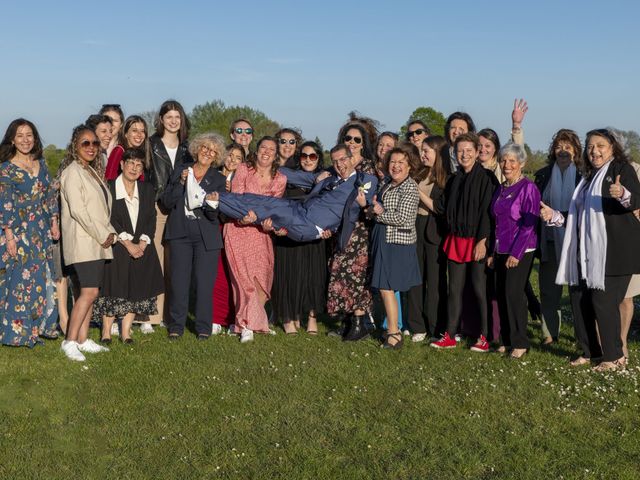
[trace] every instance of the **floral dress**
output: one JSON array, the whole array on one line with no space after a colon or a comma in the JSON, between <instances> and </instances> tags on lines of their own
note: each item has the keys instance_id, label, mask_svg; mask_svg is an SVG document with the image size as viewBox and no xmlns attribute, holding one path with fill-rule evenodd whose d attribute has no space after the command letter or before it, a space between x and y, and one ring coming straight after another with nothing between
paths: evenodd
<instances>
[{"instance_id":1,"label":"floral dress","mask_svg":"<svg viewBox=\"0 0 640 480\"><path fill-rule=\"evenodd\" d=\"M53 277L52 244L50 233L50 221L52 215L57 215L58 211L56 192L52 187L45 162L40 159L38 176L32 176L24 170L9 162L0 165L0 226L3 230L0 236L0 343L7 345L32 347L37 343L41 343L39 336L56 337L57 313ZM16 257L11 257L6 249L5 227L10 227L16 239L17 253Z\"/></svg>"},{"instance_id":2,"label":"floral dress","mask_svg":"<svg viewBox=\"0 0 640 480\"><path fill-rule=\"evenodd\" d=\"M330 274L327 298L327 312L331 315L346 313L350 314L357 310L370 311L372 298L369 286L370 273L369 254L369 240L370 222L366 220L362 211L359 219L355 224L354 230L344 251L335 253L330 262ZM375 169L372 161L364 158L355 169L375 176Z\"/></svg>"}]
</instances>

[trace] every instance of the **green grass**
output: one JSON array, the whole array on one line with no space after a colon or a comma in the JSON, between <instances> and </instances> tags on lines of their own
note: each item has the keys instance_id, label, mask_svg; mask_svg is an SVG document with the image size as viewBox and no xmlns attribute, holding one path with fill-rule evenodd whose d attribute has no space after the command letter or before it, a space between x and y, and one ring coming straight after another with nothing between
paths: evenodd
<instances>
[{"instance_id":1,"label":"green grass","mask_svg":"<svg viewBox=\"0 0 640 480\"><path fill-rule=\"evenodd\" d=\"M495 354L475 354L464 348L443 352L410 342L399 352L382 351L373 340L348 345L324 336L257 336L253 344L241 345L236 337L221 336L199 343L191 333L174 343L167 340L163 328L149 337L135 333L136 344L129 346L115 341L111 353L92 355L84 365L68 361L59 350L59 340L33 350L4 347L0 354L0 479L141 479L366 479L541 479L640 479L640 354L637 342L631 342L632 363L626 372L605 375L568 367L567 360L575 352L569 325L556 348L543 350L536 339L532 351L519 363ZM539 337L539 326L532 325L531 338Z\"/></svg>"}]
</instances>

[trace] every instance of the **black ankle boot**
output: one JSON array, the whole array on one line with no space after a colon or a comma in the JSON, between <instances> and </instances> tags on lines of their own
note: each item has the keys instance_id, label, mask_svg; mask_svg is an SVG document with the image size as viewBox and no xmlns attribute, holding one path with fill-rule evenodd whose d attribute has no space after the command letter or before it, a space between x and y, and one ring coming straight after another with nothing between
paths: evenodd
<instances>
[{"instance_id":1,"label":"black ankle boot","mask_svg":"<svg viewBox=\"0 0 640 480\"><path fill-rule=\"evenodd\" d=\"M351 321L351 317L348 315L342 315L338 318L340 318L340 325L337 329L329 331L327 335L331 337L341 337L342 339L346 336L350 329Z\"/></svg>"},{"instance_id":2,"label":"black ankle boot","mask_svg":"<svg viewBox=\"0 0 640 480\"><path fill-rule=\"evenodd\" d=\"M369 332L366 324L367 318L367 314L363 315L353 315L352 318L351 327L346 335L343 339L345 341L356 341L369 337Z\"/></svg>"}]
</instances>

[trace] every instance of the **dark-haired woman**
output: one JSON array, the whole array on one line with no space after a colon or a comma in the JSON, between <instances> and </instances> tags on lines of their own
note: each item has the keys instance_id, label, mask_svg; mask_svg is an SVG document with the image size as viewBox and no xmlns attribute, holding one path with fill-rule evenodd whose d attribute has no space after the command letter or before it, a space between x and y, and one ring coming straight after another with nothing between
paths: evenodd
<instances>
[{"instance_id":1,"label":"dark-haired woman","mask_svg":"<svg viewBox=\"0 0 640 480\"><path fill-rule=\"evenodd\" d=\"M449 232L443 246L444 252L447 257L449 285L447 330L441 339L430 344L437 348L456 348L455 336L459 326L464 284L469 276L476 298L477 313L480 319L481 333L476 343L470 348L474 352L488 352L489 346L487 340L488 333L486 287L485 259L492 229L489 208L494 191L498 184L493 173L485 169L477 162L479 143L477 136L472 133L465 133L456 137L455 144L457 161L460 167L447 183L444 198L444 210L439 201L437 210L446 214Z\"/></svg>"},{"instance_id":2,"label":"dark-haired woman","mask_svg":"<svg viewBox=\"0 0 640 480\"><path fill-rule=\"evenodd\" d=\"M560 129L553 137L548 154L548 165L537 171L534 178L543 202L552 209L560 211L566 218L573 193L581 179L580 168L582 149L578 136L574 131L567 129ZM539 283L542 317L542 332L544 344L550 344L558 340L561 322L560 303L564 286L555 283L563 240L565 231L564 227L551 227L542 222L540 231L539 242L540 263L539 268ZM578 288L570 286L569 291L570 296L576 295ZM580 315L580 311L574 311L572 316Z\"/></svg>"},{"instance_id":3,"label":"dark-haired woman","mask_svg":"<svg viewBox=\"0 0 640 480\"><path fill-rule=\"evenodd\" d=\"M386 159L388 178L382 183L378 194L379 202L374 199L371 209L376 221L371 236L373 264L371 287L379 289L387 316L387 333L383 348L398 349L403 345L402 335L399 329L399 306L395 291L407 291L421 283L421 278L415 245L416 241L416 232L415 228L419 197L417 184L411 177L420 167L418 149L408 144L411 148L397 147L388 152ZM362 208L366 205L365 193L360 193L357 200Z\"/></svg>"},{"instance_id":4,"label":"dark-haired woman","mask_svg":"<svg viewBox=\"0 0 640 480\"><path fill-rule=\"evenodd\" d=\"M213 294L212 335L217 335L223 332L223 327L231 328L234 323L235 313L228 261L226 253L223 245L219 256L216 280L214 285ZM226 146L225 151L224 163L220 168L220 172L226 177L225 188L227 192L231 191L233 177L239 165L245 162L245 152L242 146L236 143L232 143ZM220 227L222 231L226 217L220 216L221 223Z\"/></svg>"},{"instance_id":5,"label":"dark-haired woman","mask_svg":"<svg viewBox=\"0 0 640 480\"><path fill-rule=\"evenodd\" d=\"M230 127L229 135L232 142L236 143L242 146L245 152L245 158L249 159L251 155L250 146L254 136L254 130L248 119L240 118L233 121Z\"/></svg>"},{"instance_id":6,"label":"dark-haired woman","mask_svg":"<svg viewBox=\"0 0 640 480\"><path fill-rule=\"evenodd\" d=\"M455 150L455 141L458 136L467 133L475 133L476 129L475 125L470 115L464 112L455 112L448 116L444 129L445 137L449 145L446 165L450 174L456 173L459 167L459 163L457 159L457 153Z\"/></svg>"},{"instance_id":7,"label":"dark-haired woman","mask_svg":"<svg viewBox=\"0 0 640 480\"><path fill-rule=\"evenodd\" d=\"M345 248L341 251L336 251L330 261L330 273L327 297L327 310L330 315L342 317L342 325L336 333L348 341L356 341L366 337L369 329L368 316L372 303L372 298L369 286L369 222L362 211ZM349 149L356 163L356 170L368 174L375 175L375 168L372 160L373 156L371 138L366 127L360 122L351 121L343 126L339 132L337 144L344 143Z\"/></svg>"},{"instance_id":8,"label":"dark-haired woman","mask_svg":"<svg viewBox=\"0 0 640 480\"><path fill-rule=\"evenodd\" d=\"M424 140L430 136L431 132L429 128L423 121L418 119L413 119L415 120L410 120L407 124L407 128L406 139L414 145L420 150L422 146Z\"/></svg>"},{"instance_id":9,"label":"dark-haired woman","mask_svg":"<svg viewBox=\"0 0 640 480\"><path fill-rule=\"evenodd\" d=\"M121 106L117 104L103 104L99 112L100 115L105 115L112 119L111 128L111 139L105 151L107 159L113 150L118 144L118 142L121 137L121 130L125 121L125 117Z\"/></svg>"},{"instance_id":10,"label":"dark-haired woman","mask_svg":"<svg viewBox=\"0 0 640 480\"><path fill-rule=\"evenodd\" d=\"M134 148L140 148L144 150L145 154L145 166L143 174L144 178L148 179L151 165L147 125L144 119L137 115L132 115L127 118L125 122L121 133L118 140L118 144L110 153L105 171L105 180L115 180L120 173L120 163L125 149Z\"/></svg>"},{"instance_id":11,"label":"dark-haired woman","mask_svg":"<svg viewBox=\"0 0 640 480\"><path fill-rule=\"evenodd\" d=\"M278 162L279 166L293 168L296 164L296 155L302 142L302 138L300 133L294 129L290 128L284 128L275 133L275 137L278 142Z\"/></svg>"},{"instance_id":12,"label":"dark-haired woman","mask_svg":"<svg viewBox=\"0 0 640 480\"><path fill-rule=\"evenodd\" d=\"M323 311L326 301L327 257L326 240L320 239L303 243L296 242L286 237L276 237L275 242L275 268L272 292L272 305L275 319L282 322L286 334L295 334L302 316L307 314L307 333L317 334L317 315ZM302 144L297 161L296 170L317 173L322 169L322 151L316 143L310 141ZM284 193L286 198L302 200L309 190L289 185Z\"/></svg>"},{"instance_id":13,"label":"dark-haired woman","mask_svg":"<svg viewBox=\"0 0 640 480\"><path fill-rule=\"evenodd\" d=\"M165 228L169 212L160 201L164 191L175 169L180 167L183 163L192 161L188 146L190 123L181 104L175 100L166 100L160 107L155 123L155 132L149 139L151 165L150 180L155 190L156 208L156 228L154 238L154 242L164 277L165 285L165 292L169 292L170 278L170 273L167 268L169 263L169 252L163 240ZM141 332L146 333L153 333L153 325L158 325L165 320L167 308L166 304L167 294L162 294L157 297L158 314L149 316L149 322L141 325Z\"/></svg>"},{"instance_id":14,"label":"dark-haired woman","mask_svg":"<svg viewBox=\"0 0 640 480\"><path fill-rule=\"evenodd\" d=\"M431 136L424 139L421 150L421 161L425 168L417 178L420 200L416 221L418 262L421 270L422 284L412 288L408 295L408 322L413 342L425 341L427 334L427 327L430 334L434 337L438 332L438 318L445 318L447 293L446 276L446 259L442 251L442 240L446 230L446 218L434 211L434 202L438 202L443 195L448 176L443 159L443 153L447 147L446 140L440 136ZM445 326L440 325L440 330Z\"/></svg>"},{"instance_id":15,"label":"dark-haired woman","mask_svg":"<svg viewBox=\"0 0 640 480\"><path fill-rule=\"evenodd\" d=\"M96 353L109 350L88 338L88 334L93 304L102 285L105 261L113 258L111 246L117 239L117 234L110 223L110 214L112 199L110 192L103 179L102 163L99 158L100 143L92 129L84 124L74 129L65 158L59 169L60 175L61 224L63 240L63 252L65 263L73 267L75 274L74 282L79 286L80 293L73 306L66 333L66 340L62 342L61 349L69 359L76 361L85 361L84 353Z\"/></svg>"},{"instance_id":16,"label":"dark-haired woman","mask_svg":"<svg viewBox=\"0 0 640 480\"><path fill-rule=\"evenodd\" d=\"M110 343L111 327L115 317L122 317L121 339L125 343L131 343L131 328L135 315L149 315L157 313L156 296L164 289L161 269L152 239L155 231L155 192L149 183L138 180L143 169L145 152L139 149L125 150L122 160L121 173L117 179L109 184L110 190L114 200L110 218L111 224L118 234L118 241L113 247L113 260L105 265L105 273L103 285L100 295L94 303L93 314L94 319L102 322L102 343Z\"/></svg>"},{"instance_id":17,"label":"dark-haired woman","mask_svg":"<svg viewBox=\"0 0 640 480\"><path fill-rule=\"evenodd\" d=\"M582 325L576 325L576 329L585 333L584 338L579 338L583 351L584 364L601 356L601 363L595 368L598 372L624 368L626 361L622 350L621 325L619 306L625 295L632 275L640 272L640 224L632 213L640 207L640 182L621 145L612 133L605 128L587 132L583 160L584 176L574 192L565 224L562 214L542 203L541 218L558 226L564 223L566 228L556 281L561 284L580 285L580 298L575 298L582 313Z\"/></svg>"},{"instance_id":18,"label":"dark-haired woman","mask_svg":"<svg viewBox=\"0 0 640 480\"><path fill-rule=\"evenodd\" d=\"M249 214L244 219L231 223L227 223L224 228L225 242L225 249L229 263L236 310L235 332L240 333L242 344L253 340L254 332L270 333L267 315L264 306L270 295L273 279L273 244L269 234L272 230L270 221L262 222L261 226L253 225L256 216ZM277 143L274 137L263 137L258 143L255 158L239 166L232 181L232 191L239 194L252 193L282 198L286 185L286 177L278 171L277 156Z\"/></svg>"},{"instance_id":19,"label":"dark-haired woman","mask_svg":"<svg viewBox=\"0 0 640 480\"><path fill-rule=\"evenodd\" d=\"M49 177L46 164L42 158L42 143L34 123L24 119L15 119L9 126L0 145L0 344L31 347L43 341L39 337L55 337L57 316L54 292L54 270L51 240L59 238L58 211L57 197Z\"/></svg>"},{"instance_id":20,"label":"dark-haired woman","mask_svg":"<svg viewBox=\"0 0 640 480\"><path fill-rule=\"evenodd\" d=\"M375 148L375 164L376 174L381 182L387 174L384 167L384 160L387 152L394 148L398 145L399 135L393 132L385 131L378 136Z\"/></svg>"}]
</instances>

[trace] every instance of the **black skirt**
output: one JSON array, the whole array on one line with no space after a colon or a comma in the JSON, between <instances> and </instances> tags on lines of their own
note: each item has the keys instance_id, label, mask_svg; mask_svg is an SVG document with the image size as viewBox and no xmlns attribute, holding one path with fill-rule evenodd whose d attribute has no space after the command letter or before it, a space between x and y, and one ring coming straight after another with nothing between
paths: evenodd
<instances>
[{"instance_id":1,"label":"black skirt","mask_svg":"<svg viewBox=\"0 0 640 480\"><path fill-rule=\"evenodd\" d=\"M281 321L294 320L313 310L316 315L324 311L326 302L327 278L328 265L327 242L321 239L305 243L298 243L286 237L276 237L275 242L275 257L274 278L271 296L272 307L276 319Z\"/></svg>"}]
</instances>

